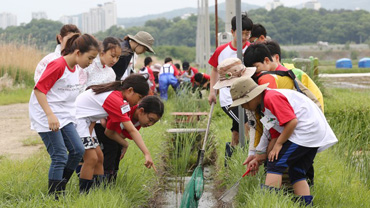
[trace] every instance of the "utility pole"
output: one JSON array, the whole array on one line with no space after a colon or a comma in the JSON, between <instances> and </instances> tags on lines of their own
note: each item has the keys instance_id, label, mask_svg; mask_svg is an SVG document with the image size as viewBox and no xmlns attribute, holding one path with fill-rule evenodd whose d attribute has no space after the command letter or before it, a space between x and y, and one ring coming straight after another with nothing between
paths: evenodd
<instances>
[{"instance_id":1,"label":"utility pole","mask_svg":"<svg viewBox=\"0 0 370 208\"><path fill-rule=\"evenodd\" d=\"M210 28L209 19L208 4L208 0L198 0L198 9L197 24L196 45L196 61L199 65L200 68L206 69L207 73L210 73L210 68L208 64L208 61L210 57Z\"/></svg>"},{"instance_id":2,"label":"utility pole","mask_svg":"<svg viewBox=\"0 0 370 208\"><path fill-rule=\"evenodd\" d=\"M242 31L241 4L241 0L235 0L236 6L236 23L237 43L237 56L241 61L243 64L242 49ZM241 147L244 147L245 145L245 125L244 127L245 121L244 119L245 115L245 110L240 106L238 106L239 128L239 140Z\"/></svg>"}]
</instances>

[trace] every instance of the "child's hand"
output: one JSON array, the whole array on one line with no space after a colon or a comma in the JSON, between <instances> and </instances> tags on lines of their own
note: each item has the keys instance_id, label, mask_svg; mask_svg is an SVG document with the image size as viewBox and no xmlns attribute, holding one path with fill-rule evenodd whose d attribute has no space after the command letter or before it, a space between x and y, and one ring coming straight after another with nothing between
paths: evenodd
<instances>
[{"instance_id":1,"label":"child's hand","mask_svg":"<svg viewBox=\"0 0 370 208\"><path fill-rule=\"evenodd\" d=\"M270 152L268 158L269 161L272 162L275 160L279 159L278 158L279 153L282 147L282 144L276 143L275 144L273 148Z\"/></svg>"},{"instance_id":2,"label":"child's hand","mask_svg":"<svg viewBox=\"0 0 370 208\"><path fill-rule=\"evenodd\" d=\"M48 115L47 116L49 127L50 130L55 132L59 130L60 124L58 118L52 113Z\"/></svg>"},{"instance_id":3,"label":"child's hand","mask_svg":"<svg viewBox=\"0 0 370 208\"><path fill-rule=\"evenodd\" d=\"M247 158L243 163L243 165L247 165L257 156L253 155L248 156Z\"/></svg>"},{"instance_id":4,"label":"child's hand","mask_svg":"<svg viewBox=\"0 0 370 208\"><path fill-rule=\"evenodd\" d=\"M259 165L259 161L255 158L249 162L247 166L248 167L246 168L251 170L250 173L253 176L257 174L258 173Z\"/></svg>"},{"instance_id":5,"label":"child's hand","mask_svg":"<svg viewBox=\"0 0 370 208\"><path fill-rule=\"evenodd\" d=\"M150 155L145 155L145 159L146 161L144 165L149 169L152 167L153 167L154 171L157 172L156 168L154 164Z\"/></svg>"},{"instance_id":6,"label":"child's hand","mask_svg":"<svg viewBox=\"0 0 370 208\"><path fill-rule=\"evenodd\" d=\"M129 147L122 147L120 158L120 160L122 160L124 156L127 151L127 148Z\"/></svg>"}]
</instances>

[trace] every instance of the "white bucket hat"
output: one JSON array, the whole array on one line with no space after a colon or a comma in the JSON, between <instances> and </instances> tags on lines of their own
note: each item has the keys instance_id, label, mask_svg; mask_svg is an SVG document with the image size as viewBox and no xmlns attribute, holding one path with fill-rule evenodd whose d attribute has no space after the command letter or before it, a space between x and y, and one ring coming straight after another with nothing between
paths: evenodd
<instances>
[{"instance_id":1,"label":"white bucket hat","mask_svg":"<svg viewBox=\"0 0 370 208\"><path fill-rule=\"evenodd\" d=\"M250 77L255 73L256 69L256 67L245 67L242 63L240 59L236 58L228 58L223 61L219 64L217 68L219 75L219 81L215 84L213 88L215 89L219 89L225 87L231 86L235 79L241 77Z\"/></svg>"}]
</instances>

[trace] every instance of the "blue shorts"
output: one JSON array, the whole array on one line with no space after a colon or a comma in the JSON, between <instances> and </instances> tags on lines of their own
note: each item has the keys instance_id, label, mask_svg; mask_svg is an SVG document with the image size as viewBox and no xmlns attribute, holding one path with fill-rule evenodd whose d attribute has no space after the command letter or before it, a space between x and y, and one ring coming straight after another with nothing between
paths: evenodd
<instances>
[{"instance_id":1,"label":"blue shorts","mask_svg":"<svg viewBox=\"0 0 370 208\"><path fill-rule=\"evenodd\" d=\"M312 165L318 148L316 147L314 148L304 147L291 142L289 140L283 144L282 148L279 153L278 159L271 162L267 162L267 173L277 174L282 175L285 170L289 167L288 173L290 180L292 184L302 180L306 180L306 174Z\"/></svg>"}]
</instances>

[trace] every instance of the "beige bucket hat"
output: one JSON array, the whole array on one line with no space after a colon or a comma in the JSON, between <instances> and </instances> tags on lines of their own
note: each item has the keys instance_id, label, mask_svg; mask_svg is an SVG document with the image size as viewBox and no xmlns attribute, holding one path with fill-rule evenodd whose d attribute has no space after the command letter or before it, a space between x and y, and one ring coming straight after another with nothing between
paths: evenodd
<instances>
[{"instance_id":1,"label":"beige bucket hat","mask_svg":"<svg viewBox=\"0 0 370 208\"><path fill-rule=\"evenodd\" d=\"M143 31L139 31L135 36L129 35L128 36L128 37L136 42L141 45L145 46L148 50L150 52L155 54L154 49L153 51L152 47L154 43L154 38L147 32Z\"/></svg>"},{"instance_id":2,"label":"beige bucket hat","mask_svg":"<svg viewBox=\"0 0 370 208\"><path fill-rule=\"evenodd\" d=\"M260 94L266 89L269 84L270 83L262 84L264 85L259 85L251 78L246 77L242 77L235 80L235 81L232 85L230 91L232 98L233 102L230 107L235 107L241 105L250 101L254 98L258 96Z\"/></svg>"},{"instance_id":3,"label":"beige bucket hat","mask_svg":"<svg viewBox=\"0 0 370 208\"><path fill-rule=\"evenodd\" d=\"M236 58L228 58L223 61L219 64L217 68L219 75L219 81L215 84L213 88L215 89L219 89L225 87L231 86L235 79L241 77L250 77L255 73L256 69L256 67L245 67L242 63L240 59Z\"/></svg>"}]
</instances>

